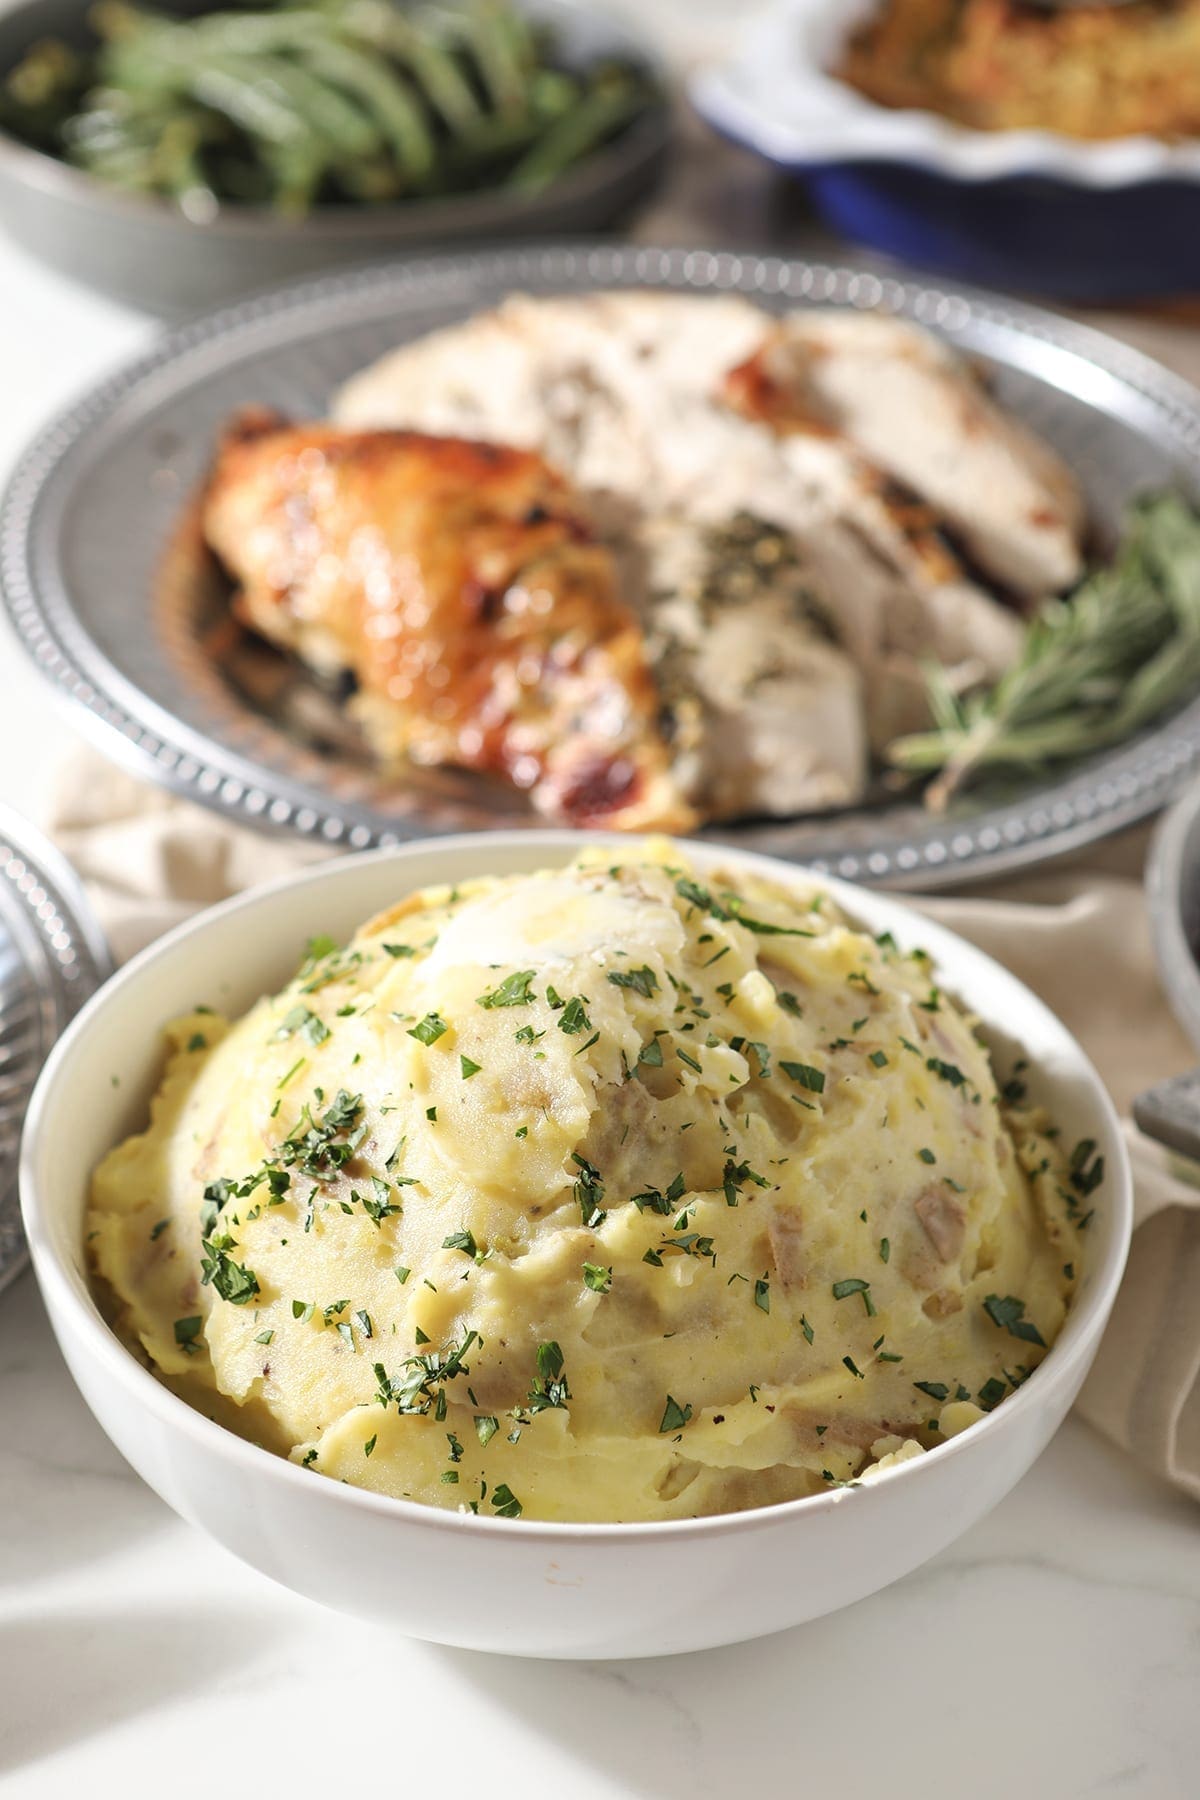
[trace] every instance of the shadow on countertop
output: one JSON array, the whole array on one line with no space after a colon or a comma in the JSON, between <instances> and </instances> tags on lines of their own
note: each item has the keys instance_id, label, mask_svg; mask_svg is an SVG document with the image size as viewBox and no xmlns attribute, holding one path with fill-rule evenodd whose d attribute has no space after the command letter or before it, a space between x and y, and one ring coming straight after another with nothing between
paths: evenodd
<instances>
[{"instance_id":1,"label":"shadow on countertop","mask_svg":"<svg viewBox=\"0 0 1200 1800\"><path fill-rule=\"evenodd\" d=\"M170 1512L115 1451L84 1404L61 1358L32 1275L28 1272L0 1296L0 1374L4 1427L0 1437L0 1504L4 1524L0 1536L0 1594L115 1553L163 1529L171 1520Z\"/></svg>"},{"instance_id":2,"label":"shadow on countertop","mask_svg":"<svg viewBox=\"0 0 1200 1800\"><path fill-rule=\"evenodd\" d=\"M65 1612L0 1622L0 1668L3 1672L4 1701L0 1719L0 1777L134 1719L175 1698L233 1674L262 1644L261 1632L249 1639L237 1619L225 1614L173 1611L132 1613Z\"/></svg>"},{"instance_id":3,"label":"shadow on countertop","mask_svg":"<svg viewBox=\"0 0 1200 1800\"><path fill-rule=\"evenodd\" d=\"M487 1713L516 1717L612 1791L643 1800L719 1800L749 1792L795 1794L799 1775L814 1792L837 1792L849 1772L886 1787L891 1754L936 1757L938 1732L986 1747L986 1780L967 1782L979 1796L1019 1793L1034 1765L1041 1768L1040 1794L1074 1795L1099 1791L1117 1767L1133 1792L1166 1796L1194 1791L1182 1769L1170 1769L1180 1719L1193 1704L1186 1673L1200 1620L1200 1566L1185 1581L1177 1571L1178 1527L1196 1516L1189 1503L1139 1470L1080 1421L1069 1422L1028 1480L967 1538L897 1585L836 1615L751 1643L684 1656L619 1662L530 1662L430 1646L431 1672L476 1696L476 1729L485 1730ZM1146 1630L1150 1619L1161 1647L1158 1674L1133 1676L1121 1648L1125 1631ZM1118 1515L1136 1517L1139 1530L1113 1568L1105 1523ZM1145 1759L1130 1758L1131 1741L1144 1741Z\"/></svg>"}]
</instances>

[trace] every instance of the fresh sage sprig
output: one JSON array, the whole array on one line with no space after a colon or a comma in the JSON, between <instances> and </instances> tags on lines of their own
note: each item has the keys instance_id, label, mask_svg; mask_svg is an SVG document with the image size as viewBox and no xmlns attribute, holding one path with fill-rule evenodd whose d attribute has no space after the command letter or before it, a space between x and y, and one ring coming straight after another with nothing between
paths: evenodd
<instances>
[{"instance_id":1,"label":"fresh sage sprig","mask_svg":"<svg viewBox=\"0 0 1200 1800\"><path fill-rule=\"evenodd\" d=\"M934 729L895 740L886 753L893 766L913 774L935 774L925 794L929 807L940 812L959 791L992 772L1036 773L1055 762L1085 756L1121 742L1200 689L1200 513L1176 493L1141 498L1130 507L1123 541L1113 564L1090 575L1069 597L1045 602L1030 625L1018 662L992 686L963 695L956 693L940 665L926 670Z\"/></svg>"}]
</instances>

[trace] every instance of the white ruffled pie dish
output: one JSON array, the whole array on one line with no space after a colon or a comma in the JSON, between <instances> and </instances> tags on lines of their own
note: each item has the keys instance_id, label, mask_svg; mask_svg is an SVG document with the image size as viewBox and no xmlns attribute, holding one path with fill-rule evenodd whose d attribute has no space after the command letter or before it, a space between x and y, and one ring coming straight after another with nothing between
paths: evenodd
<instances>
[{"instance_id":1,"label":"white ruffled pie dish","mask_svg":"<svg viewBox=\"0 0 1200 1800\"><path fill-rule=\"evenodd\" d=\"M741 46L726 63L699 71L690 90L698 111L715 128L782 167L800 170L822 165L861 162L904 164L963 182L981 183L1016 177L1040 176L1095 189L1117 189L1141 183L1200 179L1200 143L1170 143L1144 135L1089 143L1046 131L975 131L928 111L891 109L876 104L834 74L850 36L885 0L781 0L749 29Z\"/></svg>"},{"instance_id":2,"label":"white ruffled pie dish","mask_svg":"<svg viewBox=\"0 0 1200 1800\"><path fill-rule=\"evenodd\" d=\"M694 1650L768 1634L846 1605L905 1575L981 1518L1029 1468L1070 1408L1100 1342L1126 1259L1132 1216L1130 1173L1117 1118L1096 1073L1063 1026L1033 995L987 956L888 897L828 881L835 899L872 932L891 931L901 946L925 946L939 966L941 982L985 1023L1003 1066L1022 1054L1032 1063L1031 1092L1050 1108L1068 1139L1093 1138L1105 1160L1079 1291L1060 1338L1021 1389L962 1435L859 1486L739 1514L647 1525L566 1525L470 1516L399 1501L332 1481L240 1440L172 1395L110 1332L88 1285L83 1225L92 1169L114 1143L141 1126L163 1062L162 1023L204 1000L237 1014L290 978L305 940L323 931L345 939L367 917L416 888L485 873L507 874L570 861L584 834L539 831L449 838L324 864L227 902L170 933L123 968L80 1013L49 1059L31 1103L21 1153L24 1220L39 1282L64 1356L87 1403L122 1454L171 1507L260 1571L315 1600L437 1642L530 1656L624 1657ZM688 849L700 871L741 863L787 885L798 878L793 866L697 844Z\"/></svg>"}]
</instances>

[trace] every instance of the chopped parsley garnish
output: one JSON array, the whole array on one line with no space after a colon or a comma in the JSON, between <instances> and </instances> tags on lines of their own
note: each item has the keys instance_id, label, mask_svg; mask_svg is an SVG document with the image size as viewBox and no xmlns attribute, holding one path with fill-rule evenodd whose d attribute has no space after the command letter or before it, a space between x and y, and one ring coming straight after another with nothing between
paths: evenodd
<instances>
[{"instance_id":1,"label":"chopped parsley garnish","mask_svg":"<svg viewBox=\"0 0 1200 1800\"><path fill-rule=\"evenodd\" d=\"M548 1341L539 1344L536 1354L538 1373L531 1386L526 1405L531 1414L558 1408L565 1409L572 1396L563 1369L563 1354L557 1341Z\"/></svg>"},{"instance_id":2,"label":"chopped parsley garnish","mask_svg":"<svg viewBox=\"0 0 1200 1800\"><path fill-rule=\"evenodd\" d=\"M802 1017L803 1009L795 994L789 991L780 991L775 994L778 1006L793 1016Z\"/></svg>"},{"instance_id":3,"label":"chopped parsley garnish","mask_svg":"<svg viewBox=\"0 0 1200 1800\"><path fill-rule=\"evenodd\" d=\"M173 1332L176 1344L189 1355L198 1352L201 1346L197 1340L200 1336L203 1322L201 1315L174 1320Z\"/></svg>"},{"instance_id":4,"label":"chopped parsley garnish","mask_svg":"<svg viewBox=\"0 0 1200 1800\"><path fill-rule=\"evenodd\" d=\"M660 1251L677 1251L684 1255L705 1259L711 1258L715 1265L715 1257L712 1237L691 1232L663 1239L659 1247Z\"/></svg>"},{"instance_id":5,"label":"chopped parsley garnish","mask_svg":"<svg viewBox=\"0 0 1200 1800\"><path fill-rule=\"evenodd\" d=\"M245 1305L260 1292L259 1282L254 1272L232 1260L226 1252L232 1240L216 1240L209 1238L202 1243L202 1285L211 1285L221 1298L234 1305Z\"/></svg>"},{"instance_id":6,"label":"chopped parsley garnish","mask_svg":"<svg viewBox=\"0 0 1200 1800\"><path fill-rule=\"evenodd\" d=\"M759 1077L766 1080L770 1075L770 1051L765 1043L755 1040L749 1040L736 1035L730 1041L730 1048L740 1053L750 1050L754 1051L758 1066Z\"/></svg>"},{"instance_id":7,"label":"chopped parsley garnish","mask_svg":"<svg viewBox=\"0 0 1200 1800\"><path fill-rule=\"evenodd\" d=\"M917 1151L918 1157L925 1163L933 1166L936 1162L936 1156L932 1149L924 1147Z\"/></svg>"},{"instance_id":8,"label":"chopped parsley garnish","mask_svg":"<svg viewBox=\"0 0 1200 1800\"><path fill-rule=\"evenodd\" d=\"M854 1376L859 1379L865 1379L862 1373L857 1367L853 1360L847 1355L842 1358L843 1363L851 1373Z\"/></svg>"},{"instance_id":9,"label":"chopped parsley garnish","mask_svg":"<svg viewBox=\"0 0 1200 1800\"><path fill-rule=\"evenodd\" d=\"M278 1041L286 1039L298 1033L310 1044L316 1046L328 1040L332 1034L324 1022L305 1005L297 1005L288 1012L273 1035L274 1040Z\"/></svg>"},{"instance_id":10,"label":"chopped parsley garnish","mask_svg":"<svg viewBox=\"0 0 1200 1800\"><path fill-rule=\"evenodd\" d=\"M659 1040L657 1036L642 1046L638 1056L638 1064L650 1067L662 1067L664 1062L662 1046Z\"/></svg>"},{"instance_id":11,"label":"chopped parsley garnish","mask_svg":"<svg viewBox=\"0 0 1200 1800\"><path fill-rule=\"evenodd\" d=\"M879 1244L879 1256L881 1261L887 1265L890 1255L890 1243L889 1238L885 1237L880 1239Z\"/></svg>"},{"instance_id":12,"label":"chopped parsley garnish","mask_svg":"<svg viewBox=\"0 0 1200 1800\"><path fill-rule=\"evenodd\" d=\"M535 977L535 971L529 968L510 975L493 990L477 997L477 1004L486 1009L503 1008L531 1004L536 997L531 990L531 984Z\"/></svg>"},{"instance_id":13,"label":"chopped parsley garnish","mask_svg":"<svg viewBox=\"0 0 1200 1800\"><path fill-rule=\"evenodd\" d=\"M374 1198L364 1195L360 1196L353 1189L351 1195L352 1200L360 1200L365 1214L380 1228L387 1217L401 1214L403 1209L399 1203L391 1197L394 1190L379 1177L372 1177L374 1192ZM412 1178L405 1178L405 1185L412 1185Z\"/></svg>"},{"instance_id":14,"label":"chopped parsley garnish","mask_svg":"<svg viewBox=\"0 0 1200 1800\"><path fill-rule=\"evenodd\" d=\"M526 1024L515 1032L514 1036L517 1043L527 1044L531 1045L540 1040L545 1035L545 1031L536 1031L532 1024Z\"/></svg>"},{"instance_id":15,"label":"chopped parsley garnish","mask_svg":"<svg viewBox=\"0 0 1200 1800\"><path fill-rule=\"evenodd\" d=\"M868 1059L875 1068L880 1068L887 1065L888 1058L885 1052L881 1050L876 1050L870 1054Z\"/></svg>"},{"instance_id":16,"label":"chopped parsley garnish","mask_svg":"<svg viewBox=\"0 0 1200 1800\"><path fill-rule=\"evenodd\" d=\"M437 1123L437 1107L434 1105L426 1109L426 1117L429 1122Z\"/></svg>"},{"instance_id":17,"label":"chopped parsley garnish","mask_svg":"<svg viewBox=\"0 0 1200 1800\"><path fill-rule=\"evenodd\" d=\"M1001 1297L989 1294L984 1301L984 1309L995 1324L1015 1338L1033 1343L1045 1349L1045 1342L1036 1326L1024 1317L1026 1308L1024 1301L1012 1296Z\"/></svg>"},{"instance_id":18,"label":"chopped parsley garnish","mask_svg":"<svg viewBox=\"0 0 1200 1800\"><path fill-rule=\"evenodd\" d=\"M868 1316L875 1316L876 1310L871 1300L869 1291L870 1283L863 1279L855 1277L840 1280L832 1284L832 1293L834 1298L839 1300L857 1294L861 1295Z\"/></svg>"},{"instance_id":19,"label":"chopped parsley garnish","mask_svg":"<svg viewBox=\"0 0 1200 1800\"><path fill-rule=\"evenodd\" d=\"M158 1220L152 1228L149 1235L151 1242L156 1241L169 1226L172 1221L167 1217Z\"/></svg>"},{"instance_id":20,"label":"chopped parsley garnish","mask_svg":"<svg viewBox=\"0 0 1200 1800\"><path fill-rule=\"evenodd\" d=\"M741 911L744 903L736 894L726 893L724 905L715 899L711 892L686 876L675 881L676 892L683 898L709 915L725 922L736 922L756 935L813 937L815 933L806 929L785 927L748 916Z\"/></svg>"},{"instance_id":21,"label":"chopped parsley garnish","mask_svg":"<svg viewBox=\"0 0 1200 1800\"><path fill-rule=\"evenodd\" d=\"M918 1003L919 1009L932 1013L940 1011L940 990L935 986L931 986L927 999Z\"/></svg>"},{"instance_id":22,"label":"chopped parsley garnish","mask_svg":"<svg viewBox=\"0 0 1200 1800\"><path fill-rule=\"evenodd\" d=\"M769 1280L764 1272L764 1276L756 1280L754 1284L753 1298L755 1306L765 1313L770 1313L770 1303Z\"/></svg>"},{"instance_id":23,"label":"chopped parsley garnish","mask_svg":"<svg viewBox=\"0 0 1200 1800\"><path fill-rule=\"evenodd\" d=\"M601 1294L608 1292L612 1284L612 1269L584 1261L582 1268L584 1286L591 1291Z\"/></svg>"},{"instance_id":24,"label":"chopped parsley garnish","mask_svg":"<svg viewBox=\"0 0 1200 1800\"><path fill-rule=\"evenodd\" d=\"M985 1411L991 1411L1006 1395L1006 1386L1004 1381L996 1377L991 1377L979 1391L977 1396L979 1403Z\"/></svg>"},{"instance_id":25,"label":"chopped parsley garnish","mask_svg":"<svg viewBox=\"0 0 1200 1800\"><path fill-rule=\"evenodd\" d=\"M474 1427L481 1446L485 1447L500 1428L498 1420L495 1416L477 1414L474 1418Z\"/></svg>"},{"instance_id":26,"label":"chopped parsley garnish","mask_svg":"<svg viewBox=\"0 0 1200 1800\"><path fill-rule=\"evenodd\" d=\"M408 1034L426 1046L432 1045L447 1031L448 1027L445 1021L435 1012L430 1012L415 1026L409 1029Z\"/></svg>"},{"instance_id":27,"label":"chopped parsley garnish","mask_svg":"<svg viewBox=\"0 0 1200 1800\"><path fill-rule=\"evenodd\" d=\"M739 1192L744 1183L748 1181L764 1189L770 1186L769 1181L752 1169L747 1160L739 1163L730 1158L725 1163L722 1178L722 1185L727 1205L735 1208L739 1202Z\"/></svg>"},{"instance_id":28,"label":"chopped parsley garnish","mask_svg":"<svg viewBox=\"0 0 1200 1800\"><path fill-rule=\"evenodd\" d=\"M363 1444L364 1456L369 1458L372 1454L377 1444L377 1432L368 1439Z\"/></svg>"},{"instance_id":29,"label":"chopped parsley garnish","mask_svg":"<svg viewBox=\"0 0 1200 1800\"><path fill-rule=\"evenodd\" d=\"M607 976L609 982L618 987L632 990L647 998L651 997L658 987L657 979L653 971L647 964L638 969L632 970L610 971Z\"/></svg>"},{"instance_id":30,"label":"chopped parsley garnish","mask_svg":"<svg viewBox=\"0 0 1200 1800\"><path fill-rule=\"evenodd\" d=\"M942 1383L932 1382L915 1381L912 1386L940 1403L947 1400L949 1392L948 1387Z\"/></svg>"},{"instance_id":31,"label":"chopped parsley garnish","mask_svg":"<svg viewBox=\"0 0 1200 1800\"><path fill-rule=\"evenodd\" d=\"M201 1032L195 1032L189 1037L186 1047L187 1052L192 1053L207 1048L207 1038Z\"/></svg>"},{"instance_id":32,"label":"chopped parsley garnish","mask_svg":"<svg viewBox=\"0 0 1200 1800\"><path fill-rule=\"evenodd\" d=\"M926 1061L926 1068L954 1087L963 1087L967 1085L967 1078L958 1066L935 1057L928 1057Z\"/></svg>"},{"instance_id":33,"label":"chopped parsley garnish","mask_svg":"<svg viewBox=\"0 0 1200 1800\"><path fill-rule=\"evenodd\" d=\"M582 1031L591 1029L591 1021L586 1012L586 1000L576 995L566 1003L557 1022L560 1030L569 1035L575 1035Z\"/></svg>"},{"instance_id":34,"label":"chopped parsley garnish","mask_svg":"<svg viewBox=\"0 0 1200 1800\"><path fill-rule=\"evenodd\" d=\"M465 1359L472 1345L480 1341L475 1330L467 1330L460 1344L438 1351L432 1351L406 1358L404 1362L405 1374L402 1380L394 1380L388 1376L382 1363L373 1365L378 1387L375 1397L383 1407L394 1403L401 1414L428 1414L433 1408L437 1417L445 1410L444 1384L458 1376L470 1374ZM430 1341L418 1328L416 1334L418 1343Z\"/></svg>"},{"instance_id":35,"label":"chopped parsley garnish","mask_svg":"<svg viewBox=\"0 0 1200 1800\"><path fill-rule=\"evenodd\" d=\"M689 1403L685 1403L681 1406L673 1397L668 1394L659 1428L660 1434L681 1430L693 1417L693 1406Z\"/></svg>"},{"instance_id":36,"label":"chopped parsley garnish","mask_svg":"<svg viewBox=\"0 0 1200 1800\"><path fill-rule=\"evenodd\" d=\"M676 1047L676 1054L680 1060L692 1069L695 1073L702 1073L702 1068L700 1063L686 1051L682 1047L677 1045Z\"/></svg>"},{"instance_id":37,"label":"chopped parsley garnish","mask_svg":"<svg viewBox=\"0 0 1200 1800\"><path fill-rule=\"evenodd\" d=\"M501 1483L495 1489L491 1498L491 1503L498 1516L508 1518L519 1518L523 1511L523 1505L506 1483Z\"/></svg>"},{"instance_id":38,"label":"chopped parsley garnish","mask_svg":"<svg viewBox=\"0 0 1200 1800\"><path fill-rule=\"evenodd\" d=\"M1083 1197L1088 1197L1098 1188L1104 1179L1105 1165L1104 1156L1096 1154L1097 1148L1095 1140L1085 1139L1077 1143L1072 1151L1069 1162L1069 1177L1072 1188Z\"/></svg>"},{"instance_id":39,"label":"chopped parsley garnish","mask_svg":"<svg viewBox=\"0 0 1200 1800\"><path fill-rule=\"evenodd\" d=\"M381 947L388 956L395 959L408 958L414 957L417 953L416 948L410 945L384 942Z\"/></svg>"},{"instance_id":40,"label":"chopped parsley garnish","mask_svg":"<svg viewBox=\"0 0 1200 1800\"><path fill-rule=\"evenodd\" d=\"M443 1240L442 1248L458 1250L478 1261L480 1254L478 1245L472 1232L466 1228L450 1235Z\"/></svg>"},{"instance_id":41,"label":"chopped parsley garnish","mask_svg":"<svg viewBox=\"0 0 1200 1800\"><path fill-rule=\"evenodd\" d=\"M670 1214L674 1206L686 1191L686 1182L681 1170L673 1179L665 1193L655 1188L650 1188L630 1197L631 1202L639 1212L649 1211L665 1216Z\"/></svg>"},{"instance_id":42,"label":"chopped parsley garnish","mask_svg":"<svg viewBox=\"0 0 1200 1800\"><path fill-rule=\"evenodd\" d=\"M802 1063L781 1060L779 1066L785 1075L807 1091L821 1094L825 1087L825 1074L815 1067Z\"/></svg>"},{"instance_id":43,"label":"chopped parsley garnish","mask_svg":"<svg viewBox=\"0 0 1200 1800\"><path fill-rule=\"evenodd\" d=\"M411 1271L410 1267L399 1265L394 1268L393 1272L401 1285L405 1284L409 1278Z\"/></svg>"},{"instance_id":44,"label":"chopped parsley garnish","mask_svg":"<svg viewBox=\"0 0 1200 1800\"><path fill-rule=\"evenodd\" d=\"M340 947L335 939L327 934L318 934L308 940L306 944L302 963L296 979L304 978L311 974L319 963L336 954Z\"/></svg>"},{"instance_id":45,"label":"chopped parsley garnish","mask_svg":"<svg viewBox=\"0 0 1200 1800\"><path fill-rule=\"evenodd\" d=\"M807 1342L811 1345L814 1340L814 1328L803 1314L800 1321L801 1328Z\"/></svg>"},{"instance_id":46,"label":"chopped parsley garnish","mask_svg":"<svg viewBox=\"0 0 1200 1800\"><path fill-rule=\"evenodd\" d=\"M468 1080L481 1069L482 1065L463 1054L460 1058L460 1067L462 1080Z\"/></svg>"},{"instance_id":47,"label":"chopped parsley garnish","mask_svg":"<svg viewBox=\"0 0 1200 1800\"><path fill-rule=\"evenodd\" d=\"M605 1192L604 1183L598 1170L589 1162L577 1153L573 1153L572 1160L579 1171L573 1185L574 1196L580 1207L582 1223L585 1227L594 1229L602 1222L606 1215L600 1204Z\"/></svg>"},{"instance_id":48,"label":"chopped parsley garnish","mask_svg":"<svg viewBox=\"0 0 1200 1800\"><path fill-rule=\"evenodd\" d=\"M293 1299L291 1303L292 1318L306 1322L313 1317L316 1303Z\"/></svg>"},{"instance_id":49,"label":"chopped parsley garnish","mask_svg":"<svg viewBox=\"0 0 1200 1800\"><path fill-rule=\"evenodd\" d=\"M266 1329L255 1337L254 1342L264 1345L269 1345L273 1340L275 1334L273 1329Z\"/></svg>"}]
</instances>

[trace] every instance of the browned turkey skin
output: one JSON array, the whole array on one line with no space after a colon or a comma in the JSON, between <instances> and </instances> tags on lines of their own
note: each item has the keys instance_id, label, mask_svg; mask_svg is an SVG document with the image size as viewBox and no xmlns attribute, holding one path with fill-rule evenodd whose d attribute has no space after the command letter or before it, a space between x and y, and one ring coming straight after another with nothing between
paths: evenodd
<instances>
[{"instance_id":1,"label":"browned turkey skin","mask_svg":"<svg viewBox=\"0 0 1200 1800\"><path fill-rule=\"evenodd\" d=\"M357 709L380 755L501 775L526 792L545 815L572 824L687 831L696 817L676 788L659 722L660 700L639 621L619 596L615 565L565 481L537 453L400 429L350 432L319 424L292 425L257 411L237 419L221 445L202 508L204 536L238 586L237 611L245 623L322 671L352 671L359 688Z\"/></svg>"}]
</instances>

